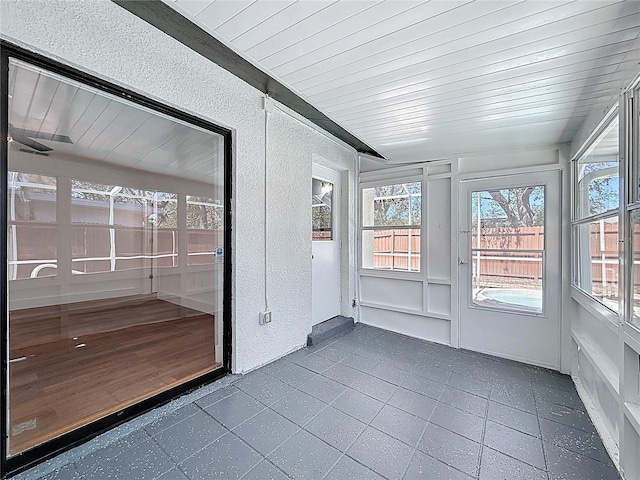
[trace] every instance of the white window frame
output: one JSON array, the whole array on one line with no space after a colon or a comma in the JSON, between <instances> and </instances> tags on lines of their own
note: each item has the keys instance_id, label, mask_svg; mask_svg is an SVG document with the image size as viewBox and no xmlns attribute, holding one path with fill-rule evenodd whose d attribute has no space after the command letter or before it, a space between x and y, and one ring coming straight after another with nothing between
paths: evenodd
<instances>
[{"instance_id":1,"label":"white window frame","mask_svg":"<svg viewBox=\"0 0 640 480\"><path fill-rule=\"evenodd\" d=\"M620 212L625 199L622 193L624 168L620 151L623 147L623 143L619 141L618 164L618 172L616 177L620 178L618 196L618 207L596 214L578 216L580 201L580 191L578 183L578 162L601 137L614 121L618 119L619 135L621 131L623 123L620 118L620 110L617 103L603 119L599 125L580 148L571 160L572 190L572 211L571 231L572 253L571 260L572 266L571 278L572 286L579 294L575 298L584 303L580 297L585 296L604 308L604 318L611 322L616 324L620 322L624 308L622 304L624 290L623 285L624 271L619 248L617 265L618 271L618 307L616 311L599 299L579 286L577 281L584 263L588 260L579 256L580 250L577 244L578 238L575 232L577 227L600 220L605 220L617 217L618 221L618 246L624 235L624 226ZM605 173L604 177L613 177L606 169L598 173ZM591 268L591 253L589 244L589 268Z\"/></svg>"},{"instance_id":2,"label":"white window frame","mask_svg":"<svg viewBox=\"0 0 640 480\"><path fill-rule=\"evenodd\" d=\"M423 252L425 243L424 233L425 211L425 205L423 200L426 198L425 191L426 184L422 170L421 168L419 174L402 176L398 177L392 176L384 179L361 182L359 186L359 196L360 200L359 211L360 212L358 269L363 274L380 274L384 276L422 276L425 268L424 256ZM410 183L420 183L421 211L421 220L419 224L407 225L401 225L365 226L363 212L363 191L367 189L385 186L404 184ZM364 232L369 231L395 230L398 229L409 230L409 232L416 230L420 231L420 253L412 256L419 256L419 270L411 270L411 234L409 235L408 270L398 269L388 269L365 267L363 265L363 250ZM408 194L409 199L412 196Z\"/></svg>"}]
</instances>

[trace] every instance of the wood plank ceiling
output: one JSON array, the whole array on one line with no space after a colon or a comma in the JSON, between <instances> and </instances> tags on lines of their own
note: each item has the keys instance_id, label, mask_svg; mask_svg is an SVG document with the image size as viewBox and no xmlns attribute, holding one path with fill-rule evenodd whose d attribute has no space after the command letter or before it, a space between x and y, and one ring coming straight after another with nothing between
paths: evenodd
<instances>
[{"instance_id":1,"label":"wood plank ceiling","mask_svg":"<svg viewBox=\"0 0 640 480\"><path fill-rule=\"evenodd\" d=\"M35 132L31 139L51 149L46 154L54 158L80 158L100 164L108 164L214 184L222 183L224 139L221 135L203 130L172 118L90 88L21 62L11 60L9 81L9 120L14 134L25 131ZM33 148L16 141L11 143L12 149L25 152L32 152ZM47 140L52 135L67 135L72 143Z\"/></svg>"},{"instance_id":2,"label":"wood plank ceiling","mask_svg":"<svg viewBox=\"0 0 640 480\"><path fill-rule=\"evenodd\" d=\"M343 127L393 161L429 160L468 153L553 145L570 142L591 110L607 107L640 69L640 1L561 2L557 1L404 1L162 0L171 7L303 97Z\"/></svg>"}]
</instances>

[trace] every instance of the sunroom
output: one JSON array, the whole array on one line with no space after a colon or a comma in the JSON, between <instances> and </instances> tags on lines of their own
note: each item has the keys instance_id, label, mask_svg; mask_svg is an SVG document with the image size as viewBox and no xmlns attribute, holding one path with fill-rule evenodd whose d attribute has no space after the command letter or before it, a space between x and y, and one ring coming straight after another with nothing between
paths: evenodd
<instances>
[{"instance_id":1,"label":"sunroom","mask_svg":"<svg viewBox=\"0 0 640 480\"><path fill-rule=\"evenodd\" d=\"M221 0L79 1L3 0L0 4L2 220L2 478L401 478L640 479L640 81L640 10L636 2L491 2Z\"/></svg>"}]
</instances>

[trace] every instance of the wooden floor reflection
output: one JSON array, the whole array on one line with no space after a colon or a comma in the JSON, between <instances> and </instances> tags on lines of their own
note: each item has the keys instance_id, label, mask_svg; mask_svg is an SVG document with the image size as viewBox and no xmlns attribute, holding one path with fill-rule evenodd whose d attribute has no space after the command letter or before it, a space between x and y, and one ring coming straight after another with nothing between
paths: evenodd
<instances>
[{"instance_id":1,"label":"wooden floor reflection","mask_svg":"<svg viewBox=\"0 0 640 480\"><path fill-rule=\"evenodd\" d=\"M220 367L215 361L214 317L148 296L142 296L15 311L10 313L10 443L10 453L15 454L156 394Z\"/></svg>"}]
</instances>

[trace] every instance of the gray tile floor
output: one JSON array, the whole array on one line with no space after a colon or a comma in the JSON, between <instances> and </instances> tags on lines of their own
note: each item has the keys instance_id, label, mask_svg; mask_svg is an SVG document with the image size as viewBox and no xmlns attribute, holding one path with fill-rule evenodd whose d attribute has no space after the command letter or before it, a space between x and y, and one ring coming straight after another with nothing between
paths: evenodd
<instances>
[{"instance_id":1,"label":"gray tile floor","mask_svg":"<svg viewBox=\"0 0 640 480\"><path fill-rule=\"evenodd\" d=\"M38 468L19 477L23 478L64 479L100 479L104 478L182 480L219 479L378 479L583 480L620 478L601 442L569 377L542 369L413 339L360 324L353 332L317 347L302 349L195 400L157 418L107 446L87 454L40 478Z\"/></svg>"}]
</instances>

